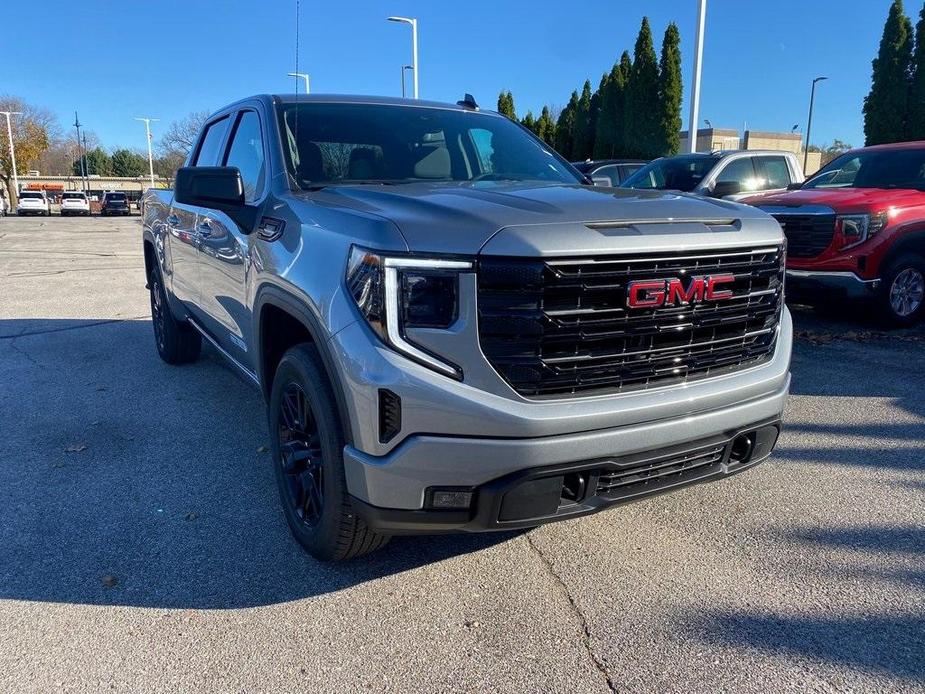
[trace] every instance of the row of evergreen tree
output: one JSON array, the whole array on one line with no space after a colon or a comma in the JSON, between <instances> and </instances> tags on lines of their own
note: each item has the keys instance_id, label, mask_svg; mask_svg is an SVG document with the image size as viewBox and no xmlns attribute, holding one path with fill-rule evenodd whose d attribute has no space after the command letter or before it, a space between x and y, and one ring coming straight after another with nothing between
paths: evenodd
<instances>
[{"instance_id":1,"label":"row of evergreen tree","mask_svg":"<svg viewBox=\"0 0 925 694\"><path fill-rule=\"evenodd\" d=\"M550 106L544 106L538 119L529 110L520 122L566 158L575 161L590 158L613 158L620 157L649 159L678 153L680 142L682 86L680 42L680 32L674 23L669 24L664 34L660 61L656 55L648 17L643 19L635 46L633 59L626 50L608 74L604 73L596 90L592 92L591 81L586 80L580 93L576 90L555 121ZM518 121L511 91L502 91L498 99L498 112Z\"/></svg>"},{"instance_id":2,"label":"row of evergreen tree","mask_svg":"<svg viewBox=\"0 0 925 694\"><path fill-rule=\"evenodd\" d=\"M919 19L914 32L911 20L905 13L902 0L894 0L889 12L880 44L877 58L873 60L872 87L864 102L864 126L867 145L913 140L925 140L925 5L920 12Z\"/></svg>"}]
</instances>

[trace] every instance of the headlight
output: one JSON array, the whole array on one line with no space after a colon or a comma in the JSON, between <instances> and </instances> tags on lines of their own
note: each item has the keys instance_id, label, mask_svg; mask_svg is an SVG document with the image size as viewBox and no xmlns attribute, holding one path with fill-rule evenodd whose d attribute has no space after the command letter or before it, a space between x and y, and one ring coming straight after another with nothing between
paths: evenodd
<instances>
[{"instance_id":1,"label":"headlight","mask_svg":"<svg viewBox=\"0 0 925 694\"><path fill-rule=\"evenodd\" d=\"M861 244L877 233L886 225L887 217L886 211L870 215L865 214L849 215L841 215L836 217L835 227L836 233L840 235L839 249L843 250Z\"/></svg>"},{"instance_id":2,"label":"headlight","mask_svg":"<svg viewBox=\"0 0 925 694\"><path fill-rule=\"evenodd\" d=\"M354 246L351 250L346 273L347 287L366 321L381 340L397 351L441 373L457 378L463 377L461 371L457 366L439 358L412 343L406 336L406 328L448 329L455 323L458 317L459 289L458 275L462 271L473 269L470 261L433 258L423 258L404 256L385 256L369 250Z\"/></svg>"}]
</instances>

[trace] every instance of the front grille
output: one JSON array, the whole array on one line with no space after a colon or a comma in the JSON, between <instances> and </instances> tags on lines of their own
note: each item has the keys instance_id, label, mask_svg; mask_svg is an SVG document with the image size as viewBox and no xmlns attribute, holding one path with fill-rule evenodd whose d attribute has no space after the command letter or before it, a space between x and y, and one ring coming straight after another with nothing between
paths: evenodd
<instances>
[{"instance_id":1,"label":"front grille","mask_svg":"<svg viewBox=\"0 0 925 694\"><path fill-rule=\"evenodd\" d=\"M720 470L726 447L726 443L718 443L682 453L658 456L634 462L624 468L603 470L597 480L596 495L612 498L622 498L642 494Z\"/></svg>"},{"instance_id":2,"label":"front grille","mask_svg":"<svg viewBox=\"0 0 925 694\"><path fill-rule=\"evenodd\" d=\"M819 255L829 247L833 240L835 227L835 214L774 214L775 219L780 223L787 239L788 245L787 251L789 256L797 258L813 258Z\"/></svg>"},{"instance_id":3,"label":"front grille","mask_svg":"<svg viewBox=\"0 0 925 694\"><path fill-rule=\"evenodd\" d=\"M479 260L479 333L482 350L494 368L519 393L527 397L561 397L636 390L672 384L746 368L769 358L774 348L782 300L784 261L780 247L541 260L488 257ZM720 274L733 274L732 299L649 309L629 309L626 305L627 286L631 281L702 277Z\"/></svg>"}]
</instances>

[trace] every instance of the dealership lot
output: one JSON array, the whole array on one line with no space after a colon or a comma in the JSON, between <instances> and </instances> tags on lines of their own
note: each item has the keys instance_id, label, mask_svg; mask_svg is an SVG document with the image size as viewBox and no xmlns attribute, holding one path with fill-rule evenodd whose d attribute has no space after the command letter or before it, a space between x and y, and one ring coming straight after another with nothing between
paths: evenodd
<instances>
[{"instance_id":1,"label":"dealership lot","mask_svg":"<svg viewBox=\"0 0 925 694\"><path fill-rule=\"evenodd\" d=\"M0 635L0 691L213 690L533 691L904 690L925 686L925 329L883 335L868 324L850 322L852 307L826 316L797 310L792 396L780 447L771 460L745 475L525 533L395 539L386 550L340 566L319 565L292 541L276 499L262 399L209 351L193 367L169 368L155 355L143 274L139 219L53 218L0 219Z\"/></svg>"}]
</instances>

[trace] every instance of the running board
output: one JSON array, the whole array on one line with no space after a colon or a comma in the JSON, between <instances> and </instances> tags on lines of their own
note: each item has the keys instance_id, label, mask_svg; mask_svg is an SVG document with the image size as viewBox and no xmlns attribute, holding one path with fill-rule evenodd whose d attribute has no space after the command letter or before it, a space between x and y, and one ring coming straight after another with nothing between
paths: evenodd
<instances>
[{"instance_id":1,"label":"running board","mask_svg":"<svg viewBox=\"0 0 925 694\"><path fill-rule=\"evenodd\" d=\"M201 326L192 318L188 316L187 320L191 326L195 329L229 362L234 366L243 374L255 385L260 388L260 381L257 375L242 364L233 356L217 343L215 339Z\"/></svg>"}]
</instances>

